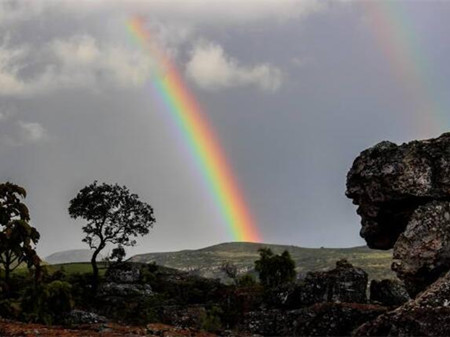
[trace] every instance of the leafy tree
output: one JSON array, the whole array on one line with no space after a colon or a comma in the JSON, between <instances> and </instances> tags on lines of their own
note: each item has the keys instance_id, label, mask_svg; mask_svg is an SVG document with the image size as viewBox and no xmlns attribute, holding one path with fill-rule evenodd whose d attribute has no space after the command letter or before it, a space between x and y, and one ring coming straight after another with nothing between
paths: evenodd
<instances>
[{"instance_id":1,"label":"leafy tree","mask_svg":"<svg viewBox=\"0 0 450 337\"><path fill-rule=\"evenodd\" d=\"M4 279L7 287L9 284L11 272L18 268L22 263L26 263L29 268L35 267L37 276L40 263L40 259L36 253L34 247L37 243L40 237L38 231L28 223L30 219L28 208L21 200L26 197L26 193L25 189L12 183L7 182L0 185L0 264L4 272Z\"/></svg>"},{"instance_id":2,"label":"leafy tree","mask_svg":"<svg viewBox=\"0 0 450 337\"><path fill-rule=\"evenodd\" d=\"M255 269L259 274L261 284L270 288L293 281L296 275L295 268L295 263L292 259L288 251L286 250L280 255L275 255L270 248L260 248L258 251L260 255L259 260L255 261Z\"/></svg>"},{"instance_id":3,"label":"leafy tree","mask_svg":"<svg viewBox=\"0 0 450 337\"><path fill-rule=\"evenodd\" d=\"M149 205L139 200L137 194L131 194L125 186L113 185L104 183L100 185L95 181L91 184L81 189L75 198L70 201L69 213L72 218L82 218L88 221L82 228L85 234L86 234L82 241L87 243L90 248L94 250L91 260L93 271L93 283L94 291L96 291L98 283L98 268L96 260L100 252L105 248L108 243L123 246L133 246L137 243L133 238L139 235L144 235L148 234L155 221L153 213L153 208Z\"/></svg>"}]
</instances>

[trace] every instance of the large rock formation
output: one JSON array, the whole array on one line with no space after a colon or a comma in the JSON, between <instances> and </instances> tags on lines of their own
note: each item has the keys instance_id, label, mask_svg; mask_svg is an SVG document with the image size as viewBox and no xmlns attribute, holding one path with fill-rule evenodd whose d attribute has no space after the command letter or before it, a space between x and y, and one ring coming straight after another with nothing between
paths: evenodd
<instances>
[{"instance_id":1,"label":"large rock formation","mask_svg":"<svg viewBox=\"0 0 450 337\"><path fill-rule=\"evenodd\" d=\"M393 268L404 282L410 294L415 295L432 283L450 268L450 243L449 239L450 221L450 132L435 139L412 142L398 146L389 142L383 142L363 152L355 161L347 177L347 195L358 207L357 211L362 220L361 235L371 248L384 249L394 248L395 261Z\"/></svg>"},{"instance_id":2,"label":"large rock formation","mask_svg":"<svg viewBox=\"0 0 450 337\"><path fill-rule=\"evenodd\" d=\"M362 219L362 227L361 234L371 248L388 249L393 247L398 237L405 229L414 211L420 206L434 200L450 200L450 132L436 139L420 141L415 141L399 146L390 142L382 142L364 152L355 160L347 178L347 196L353 199L354 204L359 205L358 212Z\"/></svg>"}]
</instances>

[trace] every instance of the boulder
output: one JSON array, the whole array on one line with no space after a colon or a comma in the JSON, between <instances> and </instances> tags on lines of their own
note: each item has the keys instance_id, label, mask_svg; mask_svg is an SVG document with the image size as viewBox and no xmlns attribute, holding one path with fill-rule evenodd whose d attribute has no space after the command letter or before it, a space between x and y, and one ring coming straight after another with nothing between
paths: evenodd
<instances>
[{"instance_id":1,"label":"boulder","mask_svg":"<svg viewBox=\"0 0 450 337\"><path fill-rule=\"evenodd\" d=\"M379 249L389 249L393 247L399 236L405 229L416 209L434 200L445 201L450 199L450 133L446 133L438 138L420 141L415 141L398 146L390 142L382 142L371 148L362 152L356 159L347 176L347 196L352 199L354 204L359 206L357 211L361 218L362 227L360 234L366 240L369 247Z\"/></svg>"},{"instance_id":2,"label":"boulder","mask_svg":"<svg viewBox=\"0 0 450 337\"><path fill-rule=\"evenodd\" d=\"M378 303L384 306L392 307L393 306L397 307L405 303L410 299L405 287L399 280L389 279L379 281L377 280L372 280L370 284L370 301L373 303Z\"/></svg>"},{"instance_id":3,"label":"boulder","mask_svg":"<svg viewBox=\"0 0 450 337\"><path fill-rule=\"evenodd\" d=\"M368 280L368 276L366 272L360 268L354 267L344 259L336 262L336 268L330 271L318 272L309 272L303 281L301 281L295 289L288 294L280 294L280 299L285 298L286 305L292 308L310 305L317 303L328 302L367 303L367 297L366 292Z\"/></svg>"},{"instance_id":4,"label":"boulder","mask_svg":"<svg viewBox=\"0 0 450 337\"><path fill-rule=\"evenodd\" d=\"M369 322L364 324L354 332L354 336L448 336L450 332L450 272L434 283L426 290L413 299L394 310L386 313Z\"/></svg>"}]
</instances>

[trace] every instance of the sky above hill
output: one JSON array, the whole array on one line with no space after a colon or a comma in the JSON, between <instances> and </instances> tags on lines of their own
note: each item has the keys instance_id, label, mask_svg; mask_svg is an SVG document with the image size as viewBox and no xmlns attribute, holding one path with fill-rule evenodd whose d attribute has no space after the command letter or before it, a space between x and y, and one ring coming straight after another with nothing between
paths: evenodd
<instances>
[{"instance_id":1,"label":"sky above hill","mask_svg":"<svg viewBox=\"0 0 450 337\"><path fill-rule=\"evenodd\" d=\"M399 143L415 139L438 136L449 128L450 51L449 32L450 2L436 1L216 0L119 1L95 0L85 1L0 1L0 181L10 181L26 187L32 220L42 237L37 250L44 256L59 250L83 248L81 222L70 219L67 210L70 201L81 188L95 180L125 185L154 207L157 222L153 230L128 254L196 248L232 240L189 153L183 146L183 140L152 91L156 61L134 41L127 27L127 22L138 15L152 33L155 40L174 62L211 123L238 181L264 242L314 247L345 247L363 244L356 208L344 195L346 175L353 161L362 150L386 139Z\"/></svg>"}]
</instances>

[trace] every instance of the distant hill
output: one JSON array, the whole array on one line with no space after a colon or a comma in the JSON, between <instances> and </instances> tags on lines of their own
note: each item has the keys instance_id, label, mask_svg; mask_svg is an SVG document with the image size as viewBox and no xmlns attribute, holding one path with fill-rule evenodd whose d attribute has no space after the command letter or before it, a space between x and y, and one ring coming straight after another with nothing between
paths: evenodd
<instances>
[{"instance_id":1,"label":"distant hill","mask_svg":"<svg viewBox=\"0 0 450 337\"><path fill-rule=\"evenodd\" d=\"M48 264L60 264L64 263L85 262L90 262L93 252L88 249L78 249L76 250L70 250L57 252L52 254L48 256L44 259ZM96 259L99 261L103 259L103 256L100 256Z\"/></svg>"},{"instance_id":2,"label":"distant hill","mask_svg":"<svg viewBox=\"0 0 450 337\"><path fill-rule=\"evenodd\" d=\"M221 278L225 276L220 269L221 265L225 262L229 262L237 266L241 273L253 271L254 261L259 258L258 249L262 247L268 247L278 254L285 250L289 251L297 266L297 271L303 274L309 271L316 271L334 268L335 262L341 258L345 258L354 265L362 268L369 273L369 279L395 278L395 274L390 269L392 258L392 251L386 251L372 250L365 246L350 248L305 248L294 246L266 244L238 242L224 243L197 250L186 250L175 252L142 254L131 257L128 261L147 263L154 262L159 265L191 272L206 277Z\"/></svg>"}]
</instances>

